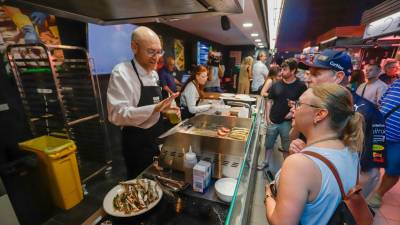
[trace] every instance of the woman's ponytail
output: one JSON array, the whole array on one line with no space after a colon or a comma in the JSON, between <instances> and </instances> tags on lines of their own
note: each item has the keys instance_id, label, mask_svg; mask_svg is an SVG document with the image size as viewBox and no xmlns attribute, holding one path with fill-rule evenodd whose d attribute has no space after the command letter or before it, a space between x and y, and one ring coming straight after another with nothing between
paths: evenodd
<instances>
[{"instance_id":1,"label":"woman's ponytail","mask_svg":"<svg viewBox=\"0 0 400 225\"><path fill-rule=\"evenodd\" d=\"M363 150L364 142L364 131L365 123L363 115L355 111L354 115L351 115L343 131L343 141L345 145L349 147L352 151L356 151L359 152Z\"/></svg>"}]
</instances>

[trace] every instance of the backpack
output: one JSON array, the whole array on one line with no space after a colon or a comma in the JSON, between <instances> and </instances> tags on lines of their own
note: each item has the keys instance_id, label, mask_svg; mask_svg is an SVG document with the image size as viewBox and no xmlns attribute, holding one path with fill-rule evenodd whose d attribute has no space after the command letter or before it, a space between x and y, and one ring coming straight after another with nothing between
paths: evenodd
<instances>
[{"instance_id":1,"label":"backpack","mask_svg":"<svg viewBox=\"0 0 400 225\"><path fill-rule=\"evenodd\" d=\"M328 159L317 153L309 151L303 151L302 153L312 156L319 159L326 164L333 174L339 186L341 192L342 200L339 204L334 213L327 224L330 225L373 225L373 213L370 209L365 199L361 193L361 187L358 183L358 173L357 178L356 186L350 189L347 195L344 192L343 184L335 167Z\"/></svg>"}]
</instances>

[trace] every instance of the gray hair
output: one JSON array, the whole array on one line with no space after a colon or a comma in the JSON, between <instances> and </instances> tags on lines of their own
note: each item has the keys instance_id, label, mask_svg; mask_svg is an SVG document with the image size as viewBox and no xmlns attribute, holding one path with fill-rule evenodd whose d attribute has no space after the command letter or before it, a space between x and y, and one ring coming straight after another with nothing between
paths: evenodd
<instances>
[{"instance_id":1,"label":"gray hair","mask_svg":"<svg viewBox=\"0 0 400 225\"><path fill-rule=\"evenodd\" d=\"M396 64L397 64L397 61L388 61L384 66L384 70L387 70L391 65Z\"/></svg>"}]
</instances>

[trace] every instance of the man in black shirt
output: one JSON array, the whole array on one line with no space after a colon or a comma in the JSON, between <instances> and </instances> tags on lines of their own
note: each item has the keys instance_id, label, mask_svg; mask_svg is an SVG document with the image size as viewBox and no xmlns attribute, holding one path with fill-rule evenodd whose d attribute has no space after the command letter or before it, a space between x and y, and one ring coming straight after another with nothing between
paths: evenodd
<instances>
[{"instance_id":1,"label":"man in black shirt","mask_svg":"<svg viewBox=\"0 0 400 225\"><path fill-rule=\"evenodd\" d=\"M270 156L278 135L280 135L282 146L284 152L283 155L285 159L288 153L290 142L289 134L291 127L291 120L293 115L290 109L293 102L298 100L299 98L307 88L305 83L296 78L297 62L293 59L288 59L283 62L282 67L282 80L273 84L269 92L266 112L267 114L267 121L268 125L267 130L265 159L263 164L258 166L258 169L264 169L268 164Z\"/></svg>"}]
</instances>

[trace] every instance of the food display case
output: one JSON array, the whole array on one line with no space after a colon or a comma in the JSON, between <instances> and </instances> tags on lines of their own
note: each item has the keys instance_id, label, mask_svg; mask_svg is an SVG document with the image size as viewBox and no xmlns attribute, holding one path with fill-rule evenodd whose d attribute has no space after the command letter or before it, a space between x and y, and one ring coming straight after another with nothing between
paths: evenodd
<instances>
[{"instance_id":1,"label":"food display case","mask_svg":"<svg viewBox=\"0 0 400 225\"><path fill-rule=\"evenodd\" d=\"M117 217L109 215L102 209L90 216L83 224L112 224L116 225L135 224L172 224L176 225L183 224L241 225L248 224L250 217L249 211L253 200L255 181L255 173L258 155L263 144L265 133L263 128L264 108L264 99L257 96L257 103L250 118L243 118L209 115L198 115L177 125L168 132L157 163L149 166L138 178L145 178L154 180L160 183L164 193L160 202L152 209L138 216L128 217ZM183 181L182 164L184 153L188 150L191 145L198 158L213 163L214 179L204 193L195 192L190 188L175 190L167 185ZM238 179L231 202L225 202L217 197L217 191L214 185L216 180L221 177L229 177ZM231 128L238 127L248 129L247 137L240 139L215 134L220 126ZM157 172L159 164L164 169ZM112 204L112 202L103 202L103 204ZM169 169L165 170L169 164Z\"/></svg>"}]
</instances>

